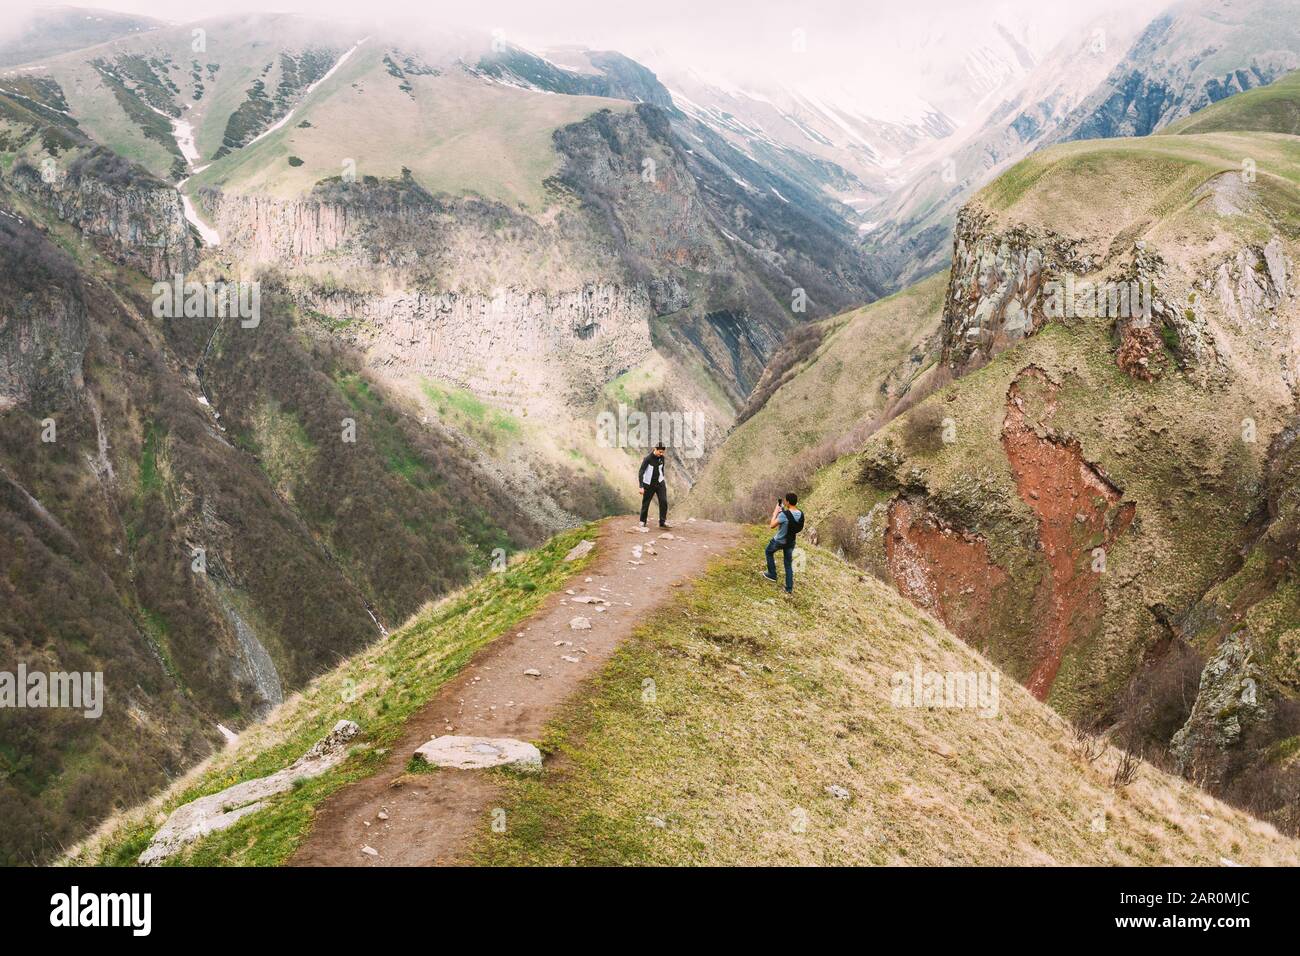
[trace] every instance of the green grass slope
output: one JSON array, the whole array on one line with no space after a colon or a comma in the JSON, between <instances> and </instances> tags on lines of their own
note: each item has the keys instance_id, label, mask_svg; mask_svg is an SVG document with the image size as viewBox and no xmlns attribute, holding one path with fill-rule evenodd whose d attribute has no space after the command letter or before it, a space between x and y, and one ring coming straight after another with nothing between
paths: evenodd
<instances>
[{"instance_id":1,"label":"green grass slope","mask_svg":"<svg viewBox=\"0 0 1300 956\"><path fill-rule=\"evenodd\" d=\"M1070 236L1084 238L1092 249L1104 254L1115 239L1156 238L1174 215L1187 211L1199 203L1198 189L1219 173L1241 172L1243 157L1254 159L1262 185L1300 186L1300 140L1293 136L1258 133L1219 132L1208 134L1083 141L1055 146L1025 159L976 195L974 200L996 214L1000 221L1044 225Z\"/></svg>"},{"instance_id":2,"label":"green grass slope","mask_svg":"<svg viewBox=\"0 0 1300 956\"><path fill-rule=\"evenodd\" d=\"M232 115L248 101L250 91L260 82L269 100L277 97L284 72L283 52L297 57L309 51L336 57L360 39L349 30L307 18L280 14L240 14L133 34L45 60L26 69L57 81L67 101L69 114L80 123L87 135L160 176L171 180L184 165L172 134L169 116L191 124L202 162L209 161L223 143ZM291 82L289 88L301 91L307 83ZM269 119L284 112L276 105Z\"/></svg>"},{"instance_id":3,"label":"green grass slope","mask_svg":"<svg viewBox=\"0 0 1300 956\"><path fill-rule=\"evenodd\" d=\"M1292 73L1268 86L1235 95L1210 106L1162 130L1160 135L1185 135L1229 131L1256 131L1292 134L1300 134L1300 73Z\"/></svg>"},{"instance_id":4,"label":"green grass slope","mask_svg":"<svg viewBox=\"0 0 1300 956\"><path fill-rule=\"evenodd\" d=\"M556 129L580 121L599 109L626 110L628 104L599 97L540 94L469 74L459 60L476 61L472 42L435 37L362 35L330 23L287 14L245 14L133 34L46 60L31 70L59 84L70 115L91 138L173 182L183 168L167 114L192 126L200 170L187 190L216 185L235 193L291 198L307 193L316 183L353 169L358 177L399 178L404 167L430 192L475 195L537 210L545 205L544 181L560 168L551 137ZM17 82L22 74L0 75L0 85Z\"/></svg>"},{"instance_id":5,"label":"green grass slope","mask_svg":"<svg viewBox=\"0 0 1300 956\"><path fill-rule=\"evenodd\" d=\"M1008 680L985 711L895 704L897 673L994 672L990 664L896 594L823 550L811 549L794 603L783 602L753 574L758 532L745 546L719 558L698 582L648 621L546 732L547 769L532 781L504 773L506 833L493 833L487 819L468 862L495 864L895 864L1093 863L1218 865L1223 857L1242 863L1295 865L1298 846L1266 826L1143 764L1125 786L1113 782L1120 755L1095 741L1076 740L1065 722ZM343 765L282 795L230 829L197 842L172 862L177 865L279 865L292 855L319 804L334 790L369 774L410 717L486 642L511 630L584 563L562 563L572 544L597 532L589 527L566 533L510 567L422 611L405 628L325 675L153 802L117 817L66 861L129 866L171 809L190 800L288 765L339 719L353 719L363 728L362 744ZM848 800L827 792L841 786Z\"/></svg>"},{"instance_id":6,"label":"green grass slope","mask_svg":"<svg viewBox=\"0 0 1300 956\"><path fill-rule=\"evenodd\" d=\"M731 431L723 445L713 454L691 492L688 509L710 515L742 514L753 507L755 497L771 491L766 498L787 490L782 482L798 481L801 460L832 453L827 443L834 443L877 414L929 369L924 348L938 327L948 276L946 270L886 299L820 322L812 333L822 337L808 356L787 355L794 347L788 344L773 359L758 389L775 386L756 411Z\"/></svg>"},{"instance_id":7,"label":"green grass slope","mask_svg":"<svg viewBox=\"0 0 1300 956\"><path fill-rule=\"evenodd\" d=\"M557 128L580 121L599 109L625 110L628 105L600 98L546 95L493 84L451 67L438 75L392 76L386 61L392 51L376 41L368 41L303 103L290 122L250 146L223 157L195 177L191 187L218 186L230 192L290 198L307 193L319 181L343 174L345 160L352 160L357 177L399 178L406 167L418 183L433 193L470 194L538 210L546 206L544 181L558 170L560 162L551 138Z\"/></svg>"},{"instance_id":8,"label":"green grass slope","mask_svg":"<svg viewBox=\"0 0 1300 956\"><path fill-rule=\"evenodd\" d=\"M438 689L465 665L476 650L533 613L545 597L590 562L591 556L565 564L564 557L576 543L599 532L590 525L561 534L534 552L529 552L503 572L487 574L482 580L421 610L402 628L312 682L263 721L244 731L235 745L197 767L148 804L109 820L96 835L70 854L67 861L76 864L132 865L168 814L179 805L290 765L343 718L361 726L360 747L340 766L272 800L267 808L242 820L233 827L193 844L171 862L178 865L278 865L288 859L309 827L313 809L339 787L372 774L382 761L382 749L400 737L402 724L432 698Z\"/></svg>"},{"instance_id":9,"label":"green grass slope","mask_svg":"<svg viewBox=\"0 0 1300 956\"><path fill-rule=\"evenodd\" d=\"M719 560L691 590L643 625L581 698L574 699L547 733L548 763L540 778L505 777L505 831L496 833L485 820L474 854L475 862L498 865L999 865L1221 865L1221 860L1294 866L1300 844L1143 763L1129 786L1114 786L1117 751L1094 756L1062 719L1010 680L1002 679L996 716L982 718L972 709L896 706L892 692L898 672L992 672L991 664L883 585L821 549L811 549L793 602L784 602L754 572L762 535L754 534L748 546Z\"/></svg>"}]
</instances>

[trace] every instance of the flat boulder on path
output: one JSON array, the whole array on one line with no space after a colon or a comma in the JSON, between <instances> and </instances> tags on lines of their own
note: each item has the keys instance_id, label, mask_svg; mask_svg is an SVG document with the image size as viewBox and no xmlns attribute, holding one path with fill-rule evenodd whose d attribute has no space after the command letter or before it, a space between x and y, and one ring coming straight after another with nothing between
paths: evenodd
<instances>
[{"instance_id":1,"label":"flat boulder on path","mask_svg":"<svg viewBox=\"0 0 1300 956\"><path fill-rule=\"evenodd\" d=\"M529 743L509 738L495 738L448 735L435 738L417 749L414 754L431 765L456 769L481 769L499 766L514 766L520 769L539 771L543 762L537 747Z\"/></svg>"}]
</instances>

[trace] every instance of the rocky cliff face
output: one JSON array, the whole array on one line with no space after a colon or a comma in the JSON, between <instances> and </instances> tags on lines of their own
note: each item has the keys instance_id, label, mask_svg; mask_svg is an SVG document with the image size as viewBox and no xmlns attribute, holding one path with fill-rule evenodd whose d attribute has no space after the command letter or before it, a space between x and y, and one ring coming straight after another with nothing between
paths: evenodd
<instances>
[{"instance_id":1,"label":"rocky cliff face","mask_svg":"<svg viewBox=\"0 0 1300 956\"><path fill-rule=\"evenodd\" d=\"M70 259L30 225L9 214L0 214L0 273L10 277L9 294L0 299L0 410L13 405L39 405L45 413L68 402L83 385L83 360L89 334L89 323L80 282Z\"/></svg>"},{"instance_id":2,"label":"rocky cliff face","mask_svg":"<svg viewBox=\"0 0 1300 956\"><path fill-rule=\"evenodd\" d=\"M1293 5L1282 0L1240 0L1231 4L1218 0L1183 0L1151 22L1102 84L1067 117L1053 141L1146 135L1233 94L1268 84L1300 66L1300 27Z\"/></svg>"},{"instance_id":3,"label":"rocky cliff face","mask_svg":"<svg viewBox=\"0 0 1300 956\"><path fill-rule=\"evenodd\" d=\"M653 104L665 109L673 109L672 97L654 73L624 55L611 51L564 51L582 60L587 69L583 72L563 68L552 61L516 47L507 46L481 57L472 72L512 85L559 94L609 97Z\"/></svg>"},{"instance_id":4,"label":"rocky cliff face","mask_svg":"<svg viewBox=\"0 0 1300 956\"><path fill-rule=\"evenodd\" d=\"M250 265L275 265L322 281L304 279L300 296L303 307L333 319L382 366L438 374L490 397L530 389L557 368L567 383L565 401L589 401L602 384L649 356L649 321L671 315L663 330L676 348L698 359L737 406L761 375L765 360L794 323L872 297L852 260L851 246L825 222L803 221L787 199L739 185L721 169L682 150L663 111L646 105L629 112L601 111L554 134L562 165L554 181L559 202L543 217L482 200L431 195L411 180L324 181L302 200L289 201L205 191L202 198L223 238L223 252ZM553 363L546 371L524 368L527 362Z\"/></svg>"},{"instance_id":5,"label":"rocky cliff face","mask_svg":"<svg viewBox=\"0 0 1300 956\"><path fill-rule=\"evenodd\" d=\"M1300 790L1300 670L1297 666L1295 575L1300 469L1294 416L1300 381L1293 357L1300 321L1294 285L1295 247L1265 192L1229 171L1188 189L1193 202L1172 227L1141 218L1136 229L1100 217L1065 236L1042 224L1061 221L1027 202L996 214L976 200L960 213L941 329L943 363L957 381L870 440L858 466L864 502L845 547L1065 714L1115 729L1189 776L1284 827L1300 826L1292 807ZM1245 217L1262 213L1249 229L1239 228Z\"/></svg>"},{"instance_id":6,"label":"rocky cliff face","mask_svg":"<svg viewBox=\"0 0 1300 956\"><path fill-rule=\"evenodd\" d=\"M645 287L592 283L578 289L554 293L508 289L494 295L403 291L372 295L348 291L315 290L301 293L301 307L329 318L340 330L340 335L360 349L372 365L405 377L430 377L463 387L513 409L549 398L569 407L583 407L597 399L601 386L644 359L652 349L649 333L650 299Z\"/></svg>"},{"instance_id":7,"label":"rocky cliff face","mask_svg":"<svg viewBox=\"0 0 1300 956\"><path fill-rule=\"evenodd\" d=\"M243 262L304 270L293 286L299 308L326 321L339 337L361 349L372 367L414 381L423 376L455 384L512 411L530 405L582 407L594 400L602 386L650 354L649 321L674 293L670 285L631 281L617 260L600 269L566 221L543 225L497 204L430 196L411 183L330 184L303 202L204 194L226 245ZM550 268L554 249L568 254Z\"/></svg>"},{"instance_id":8,"label":"rocky cliff face","mask_svg":"<svg viewBox=\"0 0 1300 956\"><path fill-rule=\"evenodd\" d=\"M49 207L62 220L71 224L113 258L161 281L187 271L196 263L196 246L184 216L181 197L174 188L143 174L107 151L95 149L74 161L65 171L53 164L42 171L30 166L15 166L11 181L15 189Z\"/></svg>"},{"instance_id":9,"label":"rocky cliff face","mask_svg":"<svg viewBox=\"0 0 1300 956\"><path fill-rule=\"evenodd\" d=\"M683 350L700 356L718 384L738 408L758 381L767 359L793 326L804 319L822 317L877 297L878 291L847 223L827 211L823 202L767 170L700 124L690 126L690 140L664 111L643 104L631 113L600 112L555 134L556 147L565 159L557 180L582 201L600 231L608 235L633 276L647 285L656 313L673 316L665 331Z\"/></svg>"},{"instance_id":10,"label":"rocky cliff face","mask_svg":"<svg viewBox=\"0 0 1300 956\"><path fill-rule=\"evenodd\" d=\"M955 228L949 288L945 305L942 347L944 360L958 371L965 371L973 362L985 360L1039 330L1048 319L1045 283L1063 279L1068 273L1085 274L1092 264L1078 257L1077 242L1047 231L1018 226L1006 230L990 229L990 217L978 204L970 203L960 211Z\"/></svg>"}]
</instances>

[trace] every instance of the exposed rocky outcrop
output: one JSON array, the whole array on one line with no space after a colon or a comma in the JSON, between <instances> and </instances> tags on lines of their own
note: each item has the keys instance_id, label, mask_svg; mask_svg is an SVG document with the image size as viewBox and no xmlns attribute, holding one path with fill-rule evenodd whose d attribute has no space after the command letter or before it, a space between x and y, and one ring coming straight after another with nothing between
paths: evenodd
<instances>
[{"instance_id":1,"label":"exposed rocky outcrop","mask_svg":"<svg viewBox=\"0 0 1300 956\"><path fill-rule=\"evenodd\" d=\"M633 277L647 285L656 313L674 315L669 333L683 349L700 355L717 383L738 407L757 383L767 360L797 321L828 315L878 296L870 270L845 222L827 213L816 198L781 194L799 188L769 172L704 127L695 127L689 145L664 111L643 103L630 112L601 111L555 133L555 144L564 161L555 180L581 200L596 230L607 235Z\"/></svg>"},{"instance_id":2,"label":"exposed rocky outcrop","mask_svg":"<svg viewBox=\"0 0 1300 956\"><path fill-rule=\"evenodd\" d=\"M464 770L508 766L523 772L541 771L542 757L536 745L515 739L445 735L431 740L415 750L414 756L432 766Z\"/></svg>"},{"instance_id":3,"label":"exposed rocky outcrop","mask_svg":"<svg viewBox=\"0 0 1300 956\"><path fill-rule=\"evenodd\" d=\"M1293 294L1289 277L1291 270L1284 246L1279 238L1275 236L1261 248L1246 247L1238 250L1234 257L1220 263L1214 275L1215 289L1224 316L1235 324L1248 326L1258 323L1271 324L1276 309Z\"/></svg>"},{"instance_id":4,"label":"exposed rocky outcrop","mask_svg":"<svg viewBox=\"0 0 1300 956\"><path fill-rule=\"evenodd\" d=\"M943 358L958 371L967 369L975 359L986 359L1039 330L1048 319L1048 294L1044 287L1046 282L1063 280L1067 273L1087 273L1092 264L1078 255L1078 242L1049 232L1016 227L1003 231L990 228L991 216L976 203L967 204L959 213L955 232L950 283L944 311Z\"/></svg>"},{"instance_id":5,"label":"exposed rocky outcrop","mask_svg":"<svg viewBox=\"0 0 1300 956\"><path fill-rule=\"evenodd\" d=\"M1113 243L1104 255L1084 251L1084 240L1021 224L1001 226L975 201L959 213L942 335L943 358L957 374L965 372L1038 331L1050 321L1074 322L1101 319L1109 321L1115 337L1115 364L1133 378L1151 382L1167 371L1172 361L1184 368L1208 365L1216 355L1214 340L1193 293L1181 307L1164 289L1178 285L1160 254L1144 240ZM1243 267L1220 266L1217 289L1228 316L1274 308L1283 296L1264 269L1264 251L1243 250L1238 257ZM1271 242L1272 260L1285 289L1287 262L1283 248Z\"/></svg>"},{"instance_id":6,"label":"exposed rocky outcrop","mask_svg":"<svg viewBox=\"0 0 1300 956\"><path fill-rule=\"evenodd\" d=\"M1233 753L1252 732L1269 724L1275 713L1274 691L1266 671L1260 664L1242 635L1234 634L1222 642L1218 650L1205 665L1195 703L1188 721L1171 739L1170 748L1178 772L1195 775L1215 784L1222 784L1226 766L1232 761Z\"/></svg>"},{"instance_id":7,"label":"exposed rocky outcrop","mask_svg":"<svg viewBox=\"0 0 1300 956\"><path fill-rule=\"evenodd\" d=\"M268 799L289 790L300 781L321 775L341 762L348 754L348 745L361 731L353 721L340 720L333 729L290 766L266 777L248 780L181 806L171 814L157 831L139 858L141 865L156 865L179 852L188 844L212 833L227 829L246 816L264 808Z\"/></svg>"},{"instance_id":8,"label":"exposed rocky outcrop","mask_svg":"<svg viewBox=\"0 0 1300 956\"><path fill-rule=\"evenodd\" d=\"M156 279L168 279L191 268L196 260L196 248L178 190L145 174L109 152L96 149L74 161L66 171L52 166L40 171L31 166L17 165L10 179L15 189L47 206L62 220L71 224L98 244L107 255Z\"/></svg>"}]
</instances>

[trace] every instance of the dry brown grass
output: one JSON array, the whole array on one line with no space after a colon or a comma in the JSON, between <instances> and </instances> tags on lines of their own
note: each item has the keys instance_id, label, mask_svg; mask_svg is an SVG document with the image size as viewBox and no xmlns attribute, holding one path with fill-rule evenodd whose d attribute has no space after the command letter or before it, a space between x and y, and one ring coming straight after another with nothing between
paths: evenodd
<instances>
[{"instance_id":1,"label":"dry brown grass","mask_svg":"<svg viewBox=\"0 0 1300 956\"><path fill-rule=\"evenodd\" d=\"M1070 725L1009 678L1001 679L999 712L985 719L972 710L894 706L892 684L899 671L993 671L991 664L886 587L821 549L811 549L792 602L782 601L755 574L758 534L747 547L722 559L693 590L649 622L551 729L545 743L555 754L540 780L509 780L504 835L482 828L478 860L498 864L850 864L987 865L993 864L1220 865L1222 860L1283 866L1300 863L1300 845L1190 785L1097 740L1088 759L1079 756ZM655 681L655 700L642 695L646 677ZM847 801L827 792L832 785L848 791Z\"/></svg>"}]
</instances>

